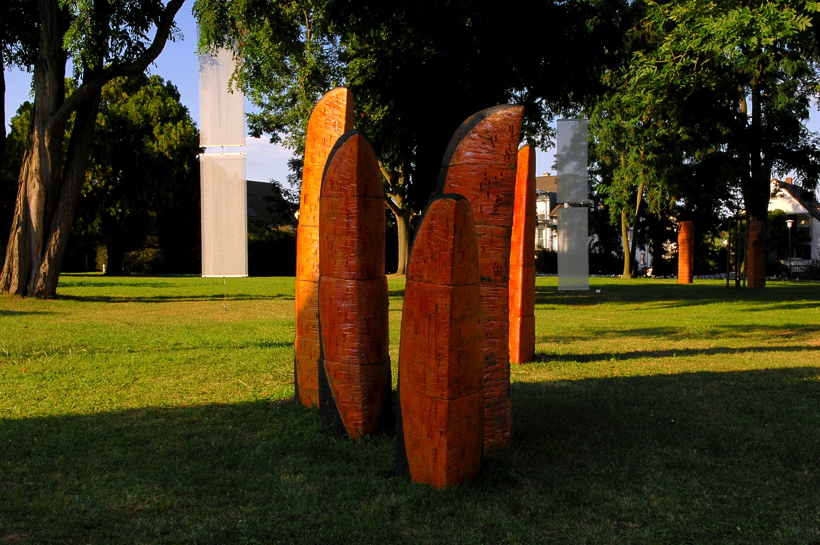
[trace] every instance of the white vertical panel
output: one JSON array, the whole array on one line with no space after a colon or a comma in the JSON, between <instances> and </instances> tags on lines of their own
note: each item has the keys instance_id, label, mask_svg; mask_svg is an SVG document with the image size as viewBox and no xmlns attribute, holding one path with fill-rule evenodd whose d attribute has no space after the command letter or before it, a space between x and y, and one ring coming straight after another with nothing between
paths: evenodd
<instances>
[{"instance_id":1,"label":"white vertical panel","mask_svg":"<svg viewBox=\"0 0 820 545\"><path fill-rule=\"evenodd\" d=\"M244 95L238 90L229 91L230 79L235 67L235 62L230 51L222 48L215 56L206 53L199 56L200 100L200 145L205 146L222 146L245 145Z\"/></svg>"},{"instance_id":2,"label":"white vertical panel","mask_svg":"<svg viewBox=\"0 0 820 545\"><path fill-rule=\"evenodd\" d=\"M584 207L559 208L557 212L558 234L558 290L589 290L589 263L588 240L588 209Z\"/></svg>"},{"instance_id":3,"label":"white vertical panel","mask_svg":"<svg viewBox=\"0 0 820 545\"><path fill-rule=\"evenodd\" d=\"M556 152L557 180L557 198L559 202L579 202L586 201L588 197L588 120L584 119L577 120L557 120Z\"/></svg>"},{"instance_id":4,"label":"white vertical panel","mask_svg":"<svg viewBox=\"0 0 820 545\"><path fill-rule=\"evenodd\" d=\"M578 120L558 120L557 125L557 147L556 151L557 181L557 199L559 203L579 204L588 200L588 119ZM588 217L588 208L584 206L571 206L558 209L558 290L589 290Z\"/></svg>"},{"instance_id":5,"label":"white vertical panel","mask_svg":"<svg viewBox=\"0 0 820 545\"><path fill-rule=\"evenodd\" d=\"M245 155L200 155L201 175L202 237L202 276L248 276L247 247L247 195L245 173Z\"/></svg>"}]
</instances>

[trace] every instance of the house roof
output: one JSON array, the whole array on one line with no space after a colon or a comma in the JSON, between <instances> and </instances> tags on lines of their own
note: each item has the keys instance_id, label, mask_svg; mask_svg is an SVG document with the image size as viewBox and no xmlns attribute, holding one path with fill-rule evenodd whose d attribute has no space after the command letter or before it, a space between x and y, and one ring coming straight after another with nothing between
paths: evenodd
<instances>
[{"instance_id":1,"label":"house roof","mask_svg":"<svg viewBox=\"0 0 820 545\"><path fill-rule=\"evenodd\" d=\"M820 222L820 204L818 202L814 193L799 186L787 182L777 181L777 187L784 190L790 195L812 216Z\"/></svg>"},{"instance_id":2,"label":"house roof","mask_svg":"<svg viewBox=\"0 0 820 545\"><path fill-rule=\"evenodd\" d=\"M544 175L544 176L535 177L536 187L537 190L542 190L548 192L557 192L557 176Z\"/></svg>"}]
</instances>

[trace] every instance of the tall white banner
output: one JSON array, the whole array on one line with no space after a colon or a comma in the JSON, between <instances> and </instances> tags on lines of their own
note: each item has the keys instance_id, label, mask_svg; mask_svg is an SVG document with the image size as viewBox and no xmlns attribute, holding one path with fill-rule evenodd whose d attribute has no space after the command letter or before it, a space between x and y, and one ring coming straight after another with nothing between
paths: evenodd
<instances>
[{"instance_id":1,"label":"tall white banner","mask_svg":"<svg viewBox=\"0 0 820 545\"><path fill-rule=\"evenodd\" d=\"M557 146L556 153L557 179L557 201L564 206L558 210L557 226L558 232L558 290L589 290L588 216L588 119L578 120L558 120L557 125Z\"/></svg>"},{"instance_id":2,"label":"tall white banner","mask_svg":"<svg viewBox=\"0 0 820 545\"><path fill-rule=\"evenodd\" d=\"M200 145L205 146L245 146L245 137L244 95L240 90L230 88L230 79L235 68L235 63L231 51L222 48L215 56L205 52L199 58L200 100Z\"/></svg>"},{"instance_id":3,"label":"tall white banner","mask_svg":"<svg viewBox=\"0 0 820 545\"><path fill-rule=\"evenodd\" d=\"M202 265L202 276L236 277L248 275L247 242L247 198L244 155L236 154L224 155L206 154L200 157L201 177Z\"/></svg>"}]
</instances>

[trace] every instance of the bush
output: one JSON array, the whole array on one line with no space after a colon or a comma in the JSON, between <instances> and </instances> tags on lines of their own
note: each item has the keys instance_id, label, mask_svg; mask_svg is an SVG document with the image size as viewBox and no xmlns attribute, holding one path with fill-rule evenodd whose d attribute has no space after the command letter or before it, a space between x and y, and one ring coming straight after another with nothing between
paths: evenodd
<instances>
[{"instance_id":1,"label":"bush","mask_svg":"<svg viewBox=\"0 0 820 545\"><path fill-rule=\"evenodd\" d=\"M286 227L281 228L249 226L248 257L249 276L295 276L296 268L296 233L294 229Z\"/></svg>"},{"instance_id":2,"label":"bush","mask_svg":"<svg viewBox=\"0 0 820 545\"><path fill-rule=\"evenodd\" d=\"M541 248L537 250L536 253L535 263L536 273L541 274L557 274L557 252Z\"/></svg>"}]
</instances>

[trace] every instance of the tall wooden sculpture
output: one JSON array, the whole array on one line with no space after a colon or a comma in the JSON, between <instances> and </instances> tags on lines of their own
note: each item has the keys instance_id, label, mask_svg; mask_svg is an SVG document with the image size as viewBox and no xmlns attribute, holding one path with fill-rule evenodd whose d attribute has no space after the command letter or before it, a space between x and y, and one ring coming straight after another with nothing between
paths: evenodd
<instances>
[{"instance_id":1,"label":"tall wooden sculpture","mask_svg":"<svg viewBox=\"0 0 820 545\"><path fill-rule=\"evenodd\" d=\"M477 233L481 300L481 316L483 343L485 408L484 419L484 445L488 448L503 448L509 443L512 433L509 357L509 265L517 155L523 111L521 106L502 105L484 110L467 119L455 133L446 151L439 180L438 193L457 193L465 196L471 205Z\"/></svg>"},{"instance_id":2,"label":"tall wooden sculpture","mask_svg":"<svg viewBox=\"0 0 820 545\"><path fill-rule=\"evenodd\" d=\"M480 315L480 295L476 230L469 203L461 195L441 195L430 204L416 233L408 265L399 360L399 399L400 415L397 433L397 457L399 473L408 472L412 480L439 488L463 483L475 478L479 472L483 445L484 377Z\"/></svg>"},{"instance_id":3,"label":"tall wooden sculpture","mask_svg":"<svg viewBox=\"0 0 820 545\"><path fill-rule=\"evenodd\" d=\"M513 215L509 292L510 318L509 342L510 362L518 364L522 364L533 360L535 348L535 242L536 215L535 170L535 150L530 146L523 146L518 153L518 157Z\"/></svg>"},{"instance_id":4,"label":"tall wooden sculpture","mask_svg":"<svg viewBox=\"0 0 820 545\"><path fill-rule=\"evenodd\" d=\"M766 222L760 221L750 221L748 241L748 279L747 284L749 288L765 288L765 238Z\"/></svg>"},{"instance_id":5,"label":"tall wooden sculpture","mask_svg":"<svg viewBox=\"0 0 820 545\"><path fill-rule=\"evenodd\" d=\"M342 134L330 154L324 175L320 200L319 257L319 314L321 349L319 376L320 413L324 422L354 437L374 434L390 424L391 374L389 355L388 293L385 272L385 205L381 174L375 154L370 143L356 130Z\"/></svg>"},{"instance_id":6,"label":"tall wooden sculpture","mask_svg":"<svg viewBox=\"0 0 820 545\"><path fill-rule=\"evenodd\" d=\"M346 88L338 88L326 94L317 105L309 121L306 141L297 236L297 257L295 298L296 308L296 336L294 342L294 359L296 396L306 407L319 406L318 381L319 351L318 298L319 266L319 200L322 178L329 153L340 136L352 128L353 106L351 93Z\"/></svg>"},{"instance_id":7,"label":"tall wooden sculpture","mask_svg":"<svg viewBox=\"0 0 820 545\"><path fill-rule=\"evenodd\" d=\"M694 237L694 224L690 221L681 221L678 236L678 284L693 284L694 251L693 253Z\"/></svg>"}]
</instances>

